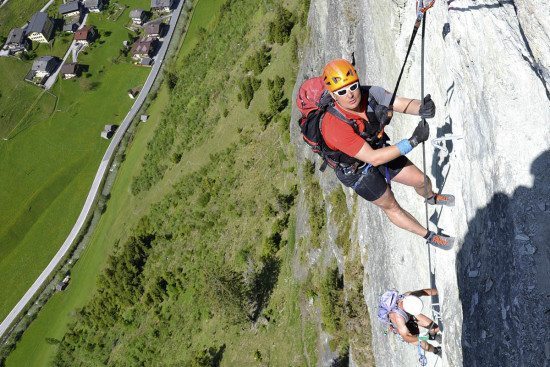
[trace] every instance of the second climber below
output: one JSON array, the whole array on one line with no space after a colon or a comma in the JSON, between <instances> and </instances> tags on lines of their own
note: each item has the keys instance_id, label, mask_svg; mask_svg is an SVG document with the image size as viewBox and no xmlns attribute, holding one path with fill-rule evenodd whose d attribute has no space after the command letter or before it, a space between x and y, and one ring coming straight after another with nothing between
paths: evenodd
<instances>
[{"instance_id":1,"label":"second climber below","mask_svg":"<svg viewBox=\"0 0 550 367\"><path fill-rule=\"evenodd\" d=\"M430 244L447 250L453 246L453 238L427 230L409 213L401 207L396 200L389 184L390 181L410 186L431 205L439 205L454 206L454 197L450 195L436 194L428 177L425 182L424 175L405 155L420 143L426 141L429 135L429 127L427 123L420 122L409 139L404 139L393 145L386 144L389 139L380 127L384 125L392 95L383 88L376 86L367 87L361 86L356 70L351 63L343 59L338 59L329 62L324 69L322 77L326 88L330 93L335 102L332 111L336 110L339 117L329 111L322 117L321 134L328 149L339 153L331 156L337 160L335 170L338 179L347 187L352 187L357 194L381 208L393 224L424 238ZM435 105L428 94L423 101L396 96L392 111L431 119L435 114ZM348 122L342 121L342 114Z\"/></svg>"}]
</instances>

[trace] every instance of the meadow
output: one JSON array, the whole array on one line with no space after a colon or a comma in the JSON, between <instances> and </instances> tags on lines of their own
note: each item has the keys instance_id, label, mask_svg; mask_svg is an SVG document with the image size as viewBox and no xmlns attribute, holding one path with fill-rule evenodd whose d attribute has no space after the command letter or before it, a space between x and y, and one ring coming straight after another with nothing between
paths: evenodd
<instances>
[{"instance_id":1,"label":"meadow","mask_svg":"<svg viewBox=\"0 0 550 367\"><path fill-rule=\"evenodd\" d=\"M143 82L148 74L149 69L132 66L120 53L122 41L128 39L128 31L123 27L129 21L128 10L115 22L108 20L104 14L91 14L88 22L97 26L101 35L100 41L79 55L79 62L88 66L88 71L79 79L57 81L50 93L43 93L29 113L22 109L15 112L17 124L9 139L0 141L0 181L2 186L0 192L0 224L0 277L4 279L0 301L0 318L5 317L59 248L76 220L108 142L99 136L104 124L119 124L133 102L127 95L127 90ZM25 85L21 93L40 96L42 90L31 85ZM0 102L9 95L9 91L3 90ZM146 6L148 1L140 1L135 6Z\"/></svg>"},{"instance_id":2,"label":"meadow","mask_svg":"<svg viewBox=\"0 0 550 367\"><path fill-rule=\"evenodd\" d=\"M9 0L6 4L0 8L0 40L2 44L12 28L20 27L29 21L32 14L40 10L49 0Z\"/></svg>"},{"instance_id":3,"label":"meadow","mask_svg":"<svg viewBox=\"0 0 550 367\"><path fill-rule=\"evenodd\" d=\"M259 68L254 77L261 82L247 108L243 99L242 77L246 63L263 49L269 30L265 18L273 20L276 4L269 2L263 7L250 0L198 2L192 22L200 21L197 35L199 42L187 37L174 64L182 67L167 70L165 81L149 110L151 120L140 125L129 147L103 216L85 252L71 272L73 278L67 291L55 295L40 313L7 361L6 366L39 365L42 360L56 366L93 364L98 361L111 365L180 365L203 366L219 363L226 365L251 365L260 364L298 366L316 363L317 324L301 317L301 308L306 302L293 273L292 260L297 249L294 234L296 186L296 166L292 147L289 143L290 98L297 70L295 49L288 39L270 43L270 64ZM194 111L198 96L206 97L208 108L200 118ZM284 3L298 17L305 9L295 0ZM152 165L162 165L159 176L151 175ZM172 143L166 146L166 129L172 134ZM287 31L300 32L299 25Z\"/></svg>"}]
</instances>

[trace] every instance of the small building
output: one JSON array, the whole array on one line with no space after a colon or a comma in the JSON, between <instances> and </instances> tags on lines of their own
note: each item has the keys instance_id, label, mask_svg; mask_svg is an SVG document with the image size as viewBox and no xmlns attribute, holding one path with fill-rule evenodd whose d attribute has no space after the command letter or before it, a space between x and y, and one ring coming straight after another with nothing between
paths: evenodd
<instances>
[{"instance_id":1,"label":"small building","mask_svg":"<svg viewBox=\"0 0 550 367\"><path fill-rule=\"evenodd\" d=\"M144 10L140 9L135 9L130 12L130 17L135 25L142 25L144 21L146 18L146 13Z\"/></svg>"},{"instance_id":2,"label":"small building","mask_svg":"<svg viewBox=\"0 0 550 367\"><path fill-rule=\"evenodd\" d=\"M101 137L108 140L109 139L113 136L116 131L116 129L119 127L116 125L105 125L103 130L100 135L101 135Z\"/></svg>"},{"instance_id":3,"label":"small building","mask_svg":"<svg viewBox=\"0 0 550 367\"><path fill-rule=\"evenodd\" d=\"M142 87L140 86L136 87L135 87L129 90L128 89L128 94L131 99L135 99L140 92Z\"/></svg>"},{"instance_id":4,"label":"small building","mask_svg":"<svg viewBox=\"0 0 550 367\"><path fill-rule=\"evenodd\" d=\"M80 21L74 18L70 18L66 20L62 28L63 32L72 33L76 32L78 29L80 25Z\"/></svg>"},{"instance_id":5,"label":"small building","mask_svg":"<svg viewBox=\"0 0 550 367\"><path fill-rule=\"evenodd\" d=\"M25 80L37 85L43 86L46 81L50 76L56 70L59 65L61 60L56 57L52 56L43 56L35 60L30 70L25 77Z\"/></svg>"},{"instance_id":6,"label":"small building","mask_svg":"<svg viewBox=\"0 0 550 367\"><path fill-rule=\"evenodd\" d=\"M36 76L48 76L52 74L56 70L58 66L60 61L57 57L53 56L43 56L34 61L31 71L32 70L36 71Z\"/></svg>"},{"instance_id":7,"label":"small building","mask_svg":"<svg viewBox=\"0 0 550 367\"><path fill-rule=\"evenodd\" d=\"M173 4L173 0L151 0L151 9L158 12L170 12L172 8Z\"/></svg>"},{"instance_id":8,"label":"small building","mask_svg":"<svg viewBox=\"0 0 550 367\"><path fill-rule=\"evenodd\" d=\"M151 22L147 23L144 27L144 32L146 36L151 37L162 37L164 34L166 24L156 21L155 22Z\"/></svg>"},{"instance_id":9,"label":"small building","mask_svg":"<svg viewBox=\"0 0 550 367\"><path fill-rule=\"evenodd\" d=\"M97 37L97 31L94 26L85 26L75 32L74 38L75 42L85 45L87 45L93 42Z\"/></svg>"},{"instance_id":10,"label":"small building","mask_svg":"<svg viewBox=\"0 0 550 367\"><path fill-rule=\"evenodd\" d=\"M79 17L81 12L81 6L79 1L72 1L60 5L59 8L58 12L65 18L75 17Z\"/></svg>"},{"instance_id":11,"label":"small building","mask_svg":"<svg viewBox=\"0 0 550 367\"><path fill-rule=\"evenodd\" d=\"M148 120L149 116L149 115L144 114L140 116L140 121L142 122L146 122Z\"/></svg>"},{"instance_id":12,"label":"small building","mask_svg":"<svg viewBox=\"0 0 550 367\"><path fill-rule=\"evenodd\" d=\"M83 4L86 9L88 9L88 11L97 13L104 9L105 4L105 0L84 0Z\"/></svg>"},{"instance_id":13,"label":"small building","mask_svg":"<svg viewBox=\"0 0 550 367\"><path fill-rule=\"evenodd\" d=\"M56 290L59 291L63 291L68 285L70 280L70 276L68 274L65 278L56 285Z\"/></svg>"},{"instance_id":14,"label":"small building","mask_svg":"<svg viewBox=\"0 0 550 367\"><path fill-rule=\"evenodd\" d=\"M44 43L48 43L53 36L54 30L54 22L50 19L46 13L42 12L36 12L32 17L27 27L26 32L29 39L36 42Z\"/></svg>"},{"instance_id":15,"label":"small building","mask_svg":"<svg viewBox=\"0 0 550 367\"><path fill-rule=\"evenodd\" d=\"M144 66L151 67L153 65L154 61L152 58L146 57L144 59L143 57L139 63L140 66Z\"/></svg>"},{"instance_id":16,"label":"small building","mask_svg":"<svg viewBox=\"0 0 550 367\"><path fill-rule=\"evenodd\" d=\"M3 48L4 50L8 50L13 53L30 49L30 42L27 38L24 29L20 28L15 28L10 31L5 44Z\"/></svg>"},{"instance_id":17,"label":"small building","mask_svg":"<svg viewBox=\"0 0 550 367\"><path fill-rule=\"evenodd\" d=\"M133 44L130 51L132 58L136 61L141 62L142 59L147 58L152 58L155 54L157 50L158 42L157 38L149 37L144 37L139 40Z\"/></svg>"},{"instance_id":18,"label":"small building","mask_svg":"<svg viewBox=\"0 0 550 367\"><path fill-rule=\"evenodd\" d=\"M70 79L81 75L81 67L82 66L77 63L67 63L63 64L60 70L60 73L63 79Z\"/></svg>"}]
</instances>

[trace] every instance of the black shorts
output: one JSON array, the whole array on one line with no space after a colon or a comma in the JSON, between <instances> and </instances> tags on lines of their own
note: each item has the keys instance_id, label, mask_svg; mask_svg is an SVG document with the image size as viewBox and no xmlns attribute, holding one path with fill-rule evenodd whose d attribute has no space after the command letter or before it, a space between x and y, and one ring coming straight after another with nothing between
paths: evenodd
<instances>
[{"instance_id":1,"label":"black shorts","mask_svg":"<svg viewBox=\"0 0 550 367\"><path fill-rule=\"evenodd\" d=\"M352 187L357 194L368 201L372 201L376 200L382 196L388 187L386 180L386 175L388 175L391 180L406 166L411 163L405 156L401 156L383 165L376 167L372 167L361 169L354 173L350 172L346 173L345 170L337 168L335 171L338 178L345 186Z\"/></svg>"}]
</instances>

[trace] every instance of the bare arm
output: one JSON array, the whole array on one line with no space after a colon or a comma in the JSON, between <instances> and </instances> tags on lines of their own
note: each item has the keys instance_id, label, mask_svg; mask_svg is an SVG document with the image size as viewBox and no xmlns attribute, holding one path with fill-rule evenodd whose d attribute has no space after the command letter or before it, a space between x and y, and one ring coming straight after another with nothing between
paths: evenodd
<instances>
[{"instance_id":1,"label":"bare arm","mask_svg":"<svg viewBox=\"0 0 550 367\"><path fill-rule=\"evenodd\" d=\"M402 155L397 146L390 146L374 150L365 142L360 150L354 157L362 161L373 165L374 166L378 166L382 164L386 163Z\"/></svg>"},{"instance_id":2,"label":"bare arm","mask_svg":"<svg viewBox=\"0 0 550 367\"><path fill-rule=\"evenodd\" d=\"M409 343L417 343L418 341L418 337L410 333L409 329L407 327L403 318L398 316L391 312L389 316L392 322L397 328L397 330L399 334L403 339L405 341Z\"/></svg>"},{"instance_id":3,"label":"bare arm","mask_svg":"<svg viewBox=\"0 0 550 367\"><path fill-rule=\"evenodd\" d=\"M405 294L409 294L417 297L426 296L433 296L438 295L438 293L437 289L433 288L427 288L429 289L424 289L408 292Z\"/></svg>"},{"instance_id":4,"label":"bare arm","mask_svg":"<svg viewBox=\"0 0 550 367\"><path fill-rule=\"evenodd\" d=\"M421 101L417 99L412 99L401 97L396 97L393 107L394 112L404 113L412 115L419 115L419 110L421 105Z\"/></svg>"}]
</instances>

